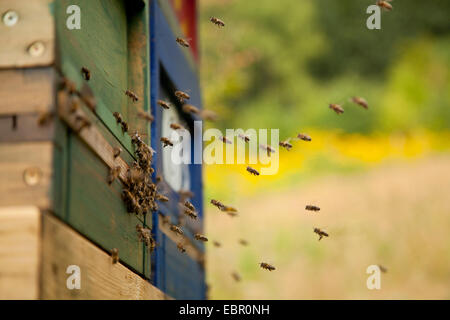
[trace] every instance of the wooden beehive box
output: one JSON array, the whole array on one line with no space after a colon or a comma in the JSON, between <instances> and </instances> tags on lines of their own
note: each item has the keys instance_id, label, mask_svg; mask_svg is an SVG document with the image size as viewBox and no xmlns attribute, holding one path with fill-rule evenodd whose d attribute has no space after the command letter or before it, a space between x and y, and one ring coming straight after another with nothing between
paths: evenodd
<instances>
[{"instance_id":1,"label":"wooden beehive box","mask_svg":"<svg viewBox=\"0 0 450 320\"><path fill-rule=\"evenodd\" d=\"M167 72L171 88L178 88L177 78L187 82L196 74L190 54L182 53L176 64L181 65L176 74L154 68L154 63L165 64L150 60L161 52L151 40L153 19L173 20L173 12L161 9L159 1L143 0L2 0L0 4L0 38L4 41L0 53L0 299L151 299L184 298L201 299L205 297L203 247L195 244L188 226L184 241L188 250L184 256L175 255L177 238L159 221L162 216L177 216L176 209L177 198L157 212L141 215L129 214L121 196L128 168L135 159L135 150L130 137L131 131L137 130L146 142L158 151L161 146L156 142L161 114L153 107L160 93L159 73ZM151 228L158 245L153 255L139 239L136 225ZM66 8L76 4L81 10L81 29L68 29L66 22L70 15ZM201 210L201 168L191 168L191 188L196 190L195 202ZM81 289L69 289L67 285L68 269L73 264L81 269ZM80 97L78 110L72 113L73 100L61 84L66 79L75 85ZM138 111L151 112L155 118L154 124L150 125L138 117ZM125 132L112 115L118 111L129 125L129 133ZM109 185L108 179L111 169L117 166L121 168L119 177ZM113 265L110 252L118 248L120 262ZM198 80L195 76L193 95L200 104ZM140 98L137 102L124 95L126 90L131 90ZM85 66L90 72L90 80L86 80L81 70ZM158 175L161 160L156 155L154 167ZM113 156L114 147L123 149L118 157ZM191 228L202 230L201 221ZM190 279L182 274L190 271Z\"/></svg>"}]
</instances>

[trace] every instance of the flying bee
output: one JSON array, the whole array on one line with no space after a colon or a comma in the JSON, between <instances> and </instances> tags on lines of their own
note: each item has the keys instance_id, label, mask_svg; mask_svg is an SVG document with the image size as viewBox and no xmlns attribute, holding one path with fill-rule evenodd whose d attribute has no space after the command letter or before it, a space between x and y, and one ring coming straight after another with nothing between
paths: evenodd
<instances>
[{"instance_id":1,"label":"flying bee","mask_svg":"<svg viewBox=\"0 0 450 320\"><path fill-rule=\"evenodd\" d=\"M186 200L184 204L184 206L191 210L195 211L195 209L194 205L190 202Z\"/></svg>"},{"instance_id":2,"label":"flying bee","mask_svg":"<svg viewBox=\"0 0 450 320\"><path fill-rule=\"evenodd\" d=\"M48 111L40 114L37 121L39 126L44 126L48 124L49 124L53 117L53 112L49 111Z\"/></svg>"},{"instance_id":3,"label":"flying bee","mask_svg":"<svg viewBox=\"0 0 450 320\"><path fill-rule=\"evenodd\" d=\"M182 108L182 110L186 113L192 113L197 114L201 111L198 108L192 105L188 104L184 104Z\"/></svg>"},{"instance_id":4,"label":"flying bee","mask_svg":"<svg viewBox=\"0 0 450 320\"><path fill-rule=\"evenodd\" d=\"M228 144L232 144L232 141L231 141L224 136L223 135L220 139L223 143Z\"/></svg>"},{"instance_id":5,"label":"flying bee","mask_svg":"<svg viewBox=\"0 0 450 320\"><path fill-rule=\"evenodd\" d=\"M113 248L111 251L112 263L115 264L119 261L119 250L117 248Z\"/></svg>"},{"instance_id":6,"label":"flying bee","mask_svg":"<svg viewBox=\"0 0 450 320\"><path fill-rule=\"evenodd\" d=\"M376 3L376 5L383 9L388 10L386 11L391 11L393 7L392 6L389 2L392 0L378 0Z\"/></svg>"},{"instance_id":7,"label":"flying bee","mask_svg":"<svg viewBox=\"0 0 450 320\"><path fill-rule=\"evenodd\" d=\"M244 239L239 239L239 244L243 245L244 246L248 246L249 242Z\"/></svg>"},{"instance_id":8,"label":"flying bee","mask_svg":"<svg viewBox=\"0 0 450 320\"><path fill-rule=\"evenodd\" d=\"M210 202L212 204L218 208L222 211L225 211L226 206L221 203L220 201L212 199Z\"/></svg>"},{"instance_id":9,"label":"flying bee","mask_svg":"<svg viewBox=\"0 0 450 320\"><path fill-rule=\"evenodd\" d=\"M318 206L312 205L306 205L305 209L309 211L316 211L314 212L320 211L320 208Z\"/></svg>"},{"instance_id":10,"label":"flying bee","mask_svg":"<svg viewBox=\"0 0 450 320\"><path fill-rule=\"evenodd\" d=\"M329 237L329 234L322 230L318 228L314 228L314 233L318 234L319 236L319 242L325 235L325 237Z\"/></svg>"},{"instance_id":11,"label":"flying bee","mask_svg":"<svg viewBox=\"0 0 450 320\"><path fill-rule=\"evenodd\" d=\"M351 98L351 100L352 102L361 106L365 109L368 109L368 105L367 101L364 98L360 97L355 97L357 96Z\"/></svg>"},{"instance_id":12,"label":"flying bee","mask_svg":"<svg viewBox=\"0 0 450 320\"><path fill-rule=\"evenodd\" d=\"M121 168L120 166L116 166L116 167L110 169L110 171L108 179L108 184L111 185L114 180L117 179L120 174Z\"/></svg>"},{"instance_id":13,"label":"flying bee","mask_svg":"<svg viewBox=\"0 0 450 320\"><path fill-rule=\"evenodd\" d=\"M388 269L387 271L387 268L379 264L377 265L382 273L387 273Z\"/></svg>"},{"instance_id":14,"label":"flying bee","mask_svg":"<svg viewBox=\"0 0 450 320\"><path fill-rule=\"evenodd\" d=\"M171 230L176 233L180 235L183 235L183 230L179 227L177 226L172 224L170 227Z\"/></svg>"},{"instance_id":15,"label":"flying bee","mask_svg":"<svg viewBox=\"0 0 450 320\"><path fill-rule=\"evenodd\" d=\"M210 17L210 20L211 22L219 27L224 27L225 25L225 24L221 19L214 17Z\"/></svg>"},{"instance_id":16,"label":"flying bee","mask_svg":"<svg viewBox=\"0 0 450 320\"><path fill-rule=\"evenodd\" d=\"M344 113L344 109L340 106L342 105L336 104L329 104L329 108L336 112L337 114L341 114Z\"/></svg>"},{"instance_id":17,"label":"flying bee","mask_svg":"<svg viewBox=\"0 0 450 320\"><path fill-rule=\"evenodd\" d=\"M176 40L177 43L184 47L189 47L190 45L188 41L180 37L177 37Z\"/></svg>"},{"instance_id":18,"label":"flying bee","mask_svg":"<svg viewBox=\"0 0 450 320\"><path fill-rule=\"evenodd\" d=\"M190 99L190 95L188 93L178 90L174 92L175 95L182 104L185 100L189 100Z\"/></svg>"},{"instance_id":19,"label":"flying bee","mask_svg":"<svg viewBox=\"0 0 450 320\"><path fill-rule=\"evenodd\" d=\"M118 124L122 124L123 120L123 119L120 113L118 112L114 112L113 115L115 117L116 121Z\"/></svg>"},{"instance_id":20,"label":"flying bee","mask_svg":"<svg viewBox=\"0 0 450 320\"><path fill-rule=\"evenodd\" d=\"M202 119L209 121L217 121L219 117L218 117L217 113L214 112L210 110L202 110L200 115Z\"/></svg>"},{"instance_id":21,"label":"flying bee","mask_svg":"<svg viewBox=\"0 0 450 320\"><path fill-rule=\"evenodd\" d=\"M169 139L165 137L161 137L160 141L163 143L163 147L169 146L173 146L173 144Z\"/></svg>"},{"instance_id":22,"label":"flying bee","mask_svg":"<svg viewBox=\"0 0 450 320\"><path fill-rule=\"evenodd\" d=\"M82 67L81 70L82 75L84 79L84 80L89 81L91 77L91 74L89 69L85 67Z\"/></svg>"},{"instance_id":23,"label":"flying bee","mask_svg":"<svg viewBox=\"0 0 450 320\"><path fill-rule=\"evenodd\" d=\"M113 157L116 158L119 156L122 151L123 150L119 147L114 147L113 150Z\"/></svg>"},{"instance_id":24,"label":"flying bee","mask_svg":"<svg viewBox=\"0 0 450 320\"><path fill-rule=\"evenodd\" d=\"M233 279L237 282L240 282L241 280L241 279L240 275L236 272L232 272L231 275Z\"/></svg>"},{"instance_id":25,"label":"flying bee","mask_svg":"<svg viewBox=\"0 0 450 320\"><path fill-rule=\"evenodd\" d=\"M279 142L279 146L283 147L284 148L288 151L291 151L289 150L293 147L291 143L289 143L290 139L287 139L287 140Z\"/></svg>"},{"instance_id":26,"label":"flying bee","mask_svg":"<svg viewBox=\"0 0 450 320\"><path fill-rule=\"evenodd\" d=\"M148 113L141 110L139 110L138 113L138 117L140 117L140 118L145 120L151 123L152 122L154 121L154 116L153 116Z\"/></svg>"},{"instance_id":27,"label":"flying bee","mask_svg":"<svg viewBox=\"0 0 450 320\"><path fill-rule=\"evenodd\" d=\"M269 145L260 144L260 148L264 150L266 150L267 154L267 156L271 157L271 153L275 153L275 149L273 148Z\"/></svg>"},{"instance_id":28,"label":"flying bee","mask_svg":"<svg viewBox=\"0 0 450 320\"><path fill-rule=\"evenodd\" d=\"M235 208L230 206L225 206L223 211L227 212L228 213L236 213L239 211Z\"/></svg>"},{"instance_id":29,"label":"flying bee","mask_svg":"<svg viewBox=\"0 0 450 320\"><path fill-rule=\"evenodd\" d=\"M139 99L139 97L133 92L129 90L126 90L125 92L125 96L126 95L130 98L131 98L133 102L137 102Z\"/></svg>"},{"instance_id":30,"label":"flying bee","mask_svg":"<svg viewBox=\"0 0 450 320\"><path fill-rule=\"evenodd\" d=\"M186 208L184 210L184 214L195 220L199 217L198 216L197 213L193 210Z\"/></svg>"},{"instance_id":31,"label":"flying bee","mask_svg":"<svg viewBox=\"0 0 450 320\"><path fill-rule=\"evenodd\" d=\"M208 240L209 239L205 236L201 234L197 233L194 236L195 239L200 241L207 242Z\"/></svg>"},{"instance_id":32,"label":"flying bee","mask_svg":"<svg viewBox=\"0 0 450 320\"><path fill-rule=\"evenodd\" d=\"M165 109L170 109L170 103L167 102L162 100L157 100L157 104L161 107Z\"/></svg>"},{"instance_id":33,"label":"flying bee","mask_svg":"<svg viewBox=\"0 0 450 320\"><path fill-rule=\"evenodd\" d=\"M246 170L251 174L258 176L261 174L255 169L249 166L247 166Z\"/></svg>"},{"instance_id":34,"label":"flying bee","mask_svg":"<svg viewBox=\"0 0 450 320\"><path fill-rule=\"evenodd\" d=\"M177 247L178 249L181 253L185 253L186 251L186 250L182 242L178 242L180 243L177 243Z\"/></svg>"},{"instance_id":35,"label":"flying bee","mask_svg":"<svg viewBox=\"0 0 450 320\"><path fill-rule=\"evenodd\" d=\"M247 143L250 141L250 137L241 133L240 134L239 132L238 137Z\"/></svg>"},{"instance_id":36,"label":"flying bee","mask_svg":"<svg viewBox=\"0 0 450 320\"><path fill-rule=\"evenodd\" d=\"M169 200L169 198L163 195L159 194L156 195L156 200L164 202L168 202Z\"/></svg>"},{"instance_id":37,"label":"flying bee","mask_svg":"<svg viewBox=\"0 0 450 320\"><path fill-rule=\"evenodd\" d=\"M217 241L213 241L213 245L216 247L221 247L221 243Z\"/></svg>"},{"instance_id":38,"label":"flying bee","mask_svg":"<svg viewBox=\"0 0 450 320\"><path fill-rule=\"evenodd\" d=\"M261 262L260 265L260 267L269 271L272 271L276 269L275 267L267 263L263 262Z\"/></svg>"},{"instance_id":39,"label":"flying bee","mask_svg":"<svg viewBox=\"0 0 450 320\"><path fill-rule=\"evenodd\" d=\"M170 128L174 130L186 129L181 125L176 123L172 123L171 125L170 123Z\"/></svg>"},{"instance_id":40,"label":"flying bee","mask_svg":"<svg viewBox=\"0 0 450 320\"><path fill-rule=\"evenodd\" d=\"M312 140L310 136L306 134L302 133L299 133L297 136L297 138L301 140L310 142Z\"/></svg>"}]
</instances>

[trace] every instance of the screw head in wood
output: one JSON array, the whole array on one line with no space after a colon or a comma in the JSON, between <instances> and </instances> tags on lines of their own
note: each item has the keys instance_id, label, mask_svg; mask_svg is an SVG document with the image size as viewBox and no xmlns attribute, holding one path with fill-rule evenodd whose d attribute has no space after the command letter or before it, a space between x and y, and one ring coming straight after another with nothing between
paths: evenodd
<instances>
[{"instance_id":1,"label":"screw head in wood","mask_svg":"<svg viewBox=\"0 0 450 320\"><path fill-rule=\"evenodd\" d=\"M43 42L41 41L37 41L33 43L28 47L28 52L31 56L36 57L42 56L45 51L45 46Z\"/></svg>"},{"instance_id":2,"label":"screw head in wood","mask_svg":"<svg viewBox=\"0 0 450 320\"><path fill-rule=\"evenodd\" d=\"M3 14L2 20L5 25L9 27L11 27L18 23L19 17L18 13L12 10L9 10Z\"/></svg>"},{"instance_id":3,"label":"screw head in wood","mask_svg":"<svg viewBox=\"0 0 450 320\"><path fill-rule=\"evenodd\" d=\"M25 168L23 175L24 182L29 186L36 186L41 180L42 176L42 172L40 168L36 167L31 167L26 169Z\"/></svg>"}]
</instances>

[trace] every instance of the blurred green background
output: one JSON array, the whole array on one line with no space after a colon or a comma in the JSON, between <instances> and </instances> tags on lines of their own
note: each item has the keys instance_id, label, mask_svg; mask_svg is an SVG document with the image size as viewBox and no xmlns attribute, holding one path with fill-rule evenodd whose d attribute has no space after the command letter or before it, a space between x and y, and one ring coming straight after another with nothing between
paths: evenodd
<instances>
[{"instance_id":1,"label":"blurred green background","mask_svg":"<svg viewBox=\"0 0 450 320\"><path fill-rule=\"evenodd\" d=\"M279 128L281 140L305 131L313 137L312 143L295 142L292 151L280 150L280 169L277 175L254 178L245 173L245 166L217 165L206 166L206 184L207 232L211 239L222 242L222 248L208 247L208 277L211 298L239 299L352 298L450 298L450 202L447 195L450 184L450 0L394 0L393 11L381 13L381 30L368 30L366 8L376 0L247 0L200 0L201 78L205 107L218 112L222 119L208 126L221 128ZM388 268L380 292L366 289L366 267L371 264L382 264ZM238 207L240 216L234 219L222 214L208 203L212 197ZM332 235L319 243L311 229L316 226L325 228ZM369 103L369 110L364 109L347 101L353 96L363 96ZM274 264L279 269L271 273L260 270L258 264L261 260ZM346 113L338 116L328 108L328 103L342 103ZM323 209L315 216L305 212L304 206L311 203L318 205ZM225 28L219 29L208 20L212 16L224 19ZM242 276L242 282L235 283L230 275L234 270ZM246 238L251 244L244 248L237 243L240 238Z\"/></svg>"}]
</instances>

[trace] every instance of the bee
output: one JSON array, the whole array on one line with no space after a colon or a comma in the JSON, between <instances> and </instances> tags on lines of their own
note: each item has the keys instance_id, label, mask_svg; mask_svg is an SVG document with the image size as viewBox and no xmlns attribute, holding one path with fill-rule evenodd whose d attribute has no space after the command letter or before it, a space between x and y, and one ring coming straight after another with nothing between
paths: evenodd
<instances>
[{"instance_id":1,"label":"bee","mask_svg":"<svg viewBox=\"0 0 450 320\"><path fill-rule=\"evenodd\" d=\"M81 115L76 115L75 119L77 123L81 123L80 124L76 131L77 133L81 132L81 130L87 127L91 126L91 122L88 119Z\"/></svg>"},{"instance_id":2,"label":"bee","mask_svg":"<svg viewBox=\"0 0 450 320\"><path fill-rule=\"evenodd\" d=\"M201 241L206 242L208 241L207 237L201 234L197 233L194 236L195 239Z\"/></svg>"},{"instance_id":3,"label":"bee","mask_svg":"<svg viewBox=\"0 0 450 320\"><path fill-rule=\"evenodd\" d=\"M387 268L383 266L378 264L379 265L377 265L382 273L387 273L388 269Z\"/></svg>"},{"instance_id":4,"label":"bee","mask_svg":"<svg viewBox=\"0 0 450 320\"><path fill-rule=\"evenodd\" d=\"M241 133L240 134L239 132L238 137L244 141L244 142L248 143L250 141L250 137Z\"/></svg>"},{"instance_id":5,"label":"bee","mask_svg":"<svg viewBox=\"0 0 450 320\"><path fill-rule=\"evenodd\" d=\"M146 112L139 110L138 113L138 117L147 121L150 123L154 121L154 116L153 116Z\"/></svg>"},{"instance_id":6,"label":"bee","mask_svg":"<svg viewBox=\"0 0 450 320\"><path fill-rule=\"evenodd\" d=\"M123 133L124 133L128 132L129 128L128 124L127 123L123 121L121 124L121 126Z\"/></svg>"},{"instance_id":7,"label":"bee","mask_svg":"<svg viewBox=\"0 0 450 320\"><path fill-rule=\"evenodd\" d=\"M223 211L227 212L228 213L236 213L238 212L236 208L229 206L225 206Z\"/></svg>"},{"instance_id":8,"label":"bee","mask_svg":"<svg viewBox=\"0 0 450 320\"><path fill-rule=\"evenodd\" d=\"M171 230L176 233L180 235L183 235L183 230L179 227L177 226L172 224L170 227Z\"/></svg>"},{"instance_id":9,"label":"bee","mask_svg":"<svg viewBox=\"0 0 450 320\"><path fill-rule=\"evenodd\" d=\"M177 37L176 40L177 43L184 47L188 47L190 46L189 42L184 39L180 37Z\"/></svg>"},{"instance_id":10,"label":"bee","mask_svg":"<svg viewBox=\"0 0 450 320\"><path fill-rule=\"evenodd\" d=\"M241 279L240 275L236 272L232 272L231 275L233 279L237 282L240 282L241 280Z\"/></svg>"},{"instance_id":11,"label":"bee","mask_svg":"<svg viewBox=\"0 0 450 320\"><path fill-rule=\"evenodd\" d=\"M75 94L77 92L76 85L76 84L67 78L63 77L61 81L61 89L65 89L71 95Z\"/></svg>"},{"instance_id":12,"label":"bee","mask_svg":"<svg viewBox=\"0 0 450 320\"><path fill-rule=\"evenodd\" d=\"M186 250L182 242L178 242L180 243L177 243L177 247L178 249L181 253L185 253L186 251Z\"/></svg>"},{"instance_id":13,"label":"bee","mask_svg":"<svg viewBox=\"0 0 450 320\"><path fill-rule=\"evenodd\" d=\"M310 136L306 134L300 133L297 136L297 138L301 140L310 142L312 140Z\"/></svg>"},{"instance_id":14,"label":"bee","mask_svg":"<svg viewBox=\"0 0 450 320\"><path fill-rule=\"evenodd\" d=\"M139 97L133 92L129 90L126 90L125 92L125 96L126 95L130 98L131 98L133 102L137 102L139 99Z\"/></svg>"},{"instance_id":15,"label":"bee","mask_svg":"<svg viewBox=\"0 0 450 320\"><path fill-rule=\"evenodd\" d=\"M188 190L181 190L177 193L179 193L180 197L184 199L189 198L194 198L195 194L192 191Z\"/></svg>"},{"instance_id":16,"label":"bee","mask_svg":"<svg viewBox=\"0 0 450 320\"><path fill-rule=\"evenodd\" d=\"M184 104L182 108L182 110L186 113L192 113L197 114L201 111L198 108L192 105L188 104Z\"/></svg>"},{"instance_id":17,"label":"bee","mask_svg":"<svg viewBox=\"0 0 450 320\"><path fill-rule=\"evenodd\" d=\"M194 205L190 202L186 200L184 204L184 206L191 210L195 211L195 209Z\"/></svg>"},{"instance_id":18,"label":"bee","mask_svg":"<svg viewBox=\"0 0 450 320\"><path fill-rule=\"evenodd\" d=\"M364 98L360 97L352 97L351 101L356 104L360 105L361 106L365 109L368 109L368 104L366 100Z\"/></svg>"},{"instance_id":19,"label":"bee","mask_svg":"<svg viewBox=\"0 0 450 320\"><path fill-rule=\"evenodd\" d=\"M392 0L378 0L376 3L376 5L383 9L390 11L393 8L391 4L389 2Z\"/></svg>"},{"instance_id":20,"label":"bee","mask_svg":"<svg viewBox=\"0 0 450 320\"><path fill-rule=\"evenodd\" d=\"M264 269L271 271L275 270L276 268L273 266L267 263L263 262L261 262L260 265L261 268Z\"/></svg>"},{"instance_id":21,"label":"bee","mask_svg":"<svg viewBox=\"0 0 450 320\"><path fill-rule=\"evenodd\" d=\"M320 211L320 208L318 206L312 205L306 205L305 209L311 211L316 211L314 212Z\"/></svg>"},{"instance_id":22,"label":"bee","mask_svg":"<svg viewBox=\"0 0 450 320\"><path fill-rule=\"evenodd\" d=\"M168 202L169 200L169 198L163 195L159 194L156 195L156 200L164 202Z\"/></svg>"},{"instance_id":23,"label":"bee","mask_svg":"<svg viewBox=\"0 0 450 320\"><path fill-rule=\"evenodd\" d=\"M271 153L275 153L275 149L274 149L269 145L260 144L260 148L266 150L267 154L267 156L269 156L270 158L271 154Z\"/></svg>"},{"instance_id":24,"label":"bee","mask_svg":"<svg viewBox=\"0 0 450 320\"><path fill-rule=\"evenodd\" d=\"M69 111L71 112L69 113L73 113L77 111L78 109L79 111L80 106L80 102L78 98L74 97L72 98L74 99L71 99L70 107Z\"/></svg>"},{"instance_id":25,"label":"bee","mask_svg":"<svg viewBox=\"0 0 450 320\"><path fill-rule=\"evenodd\" d=\"M201 118L208 121L217 121L219 117L218 117L217 113L214 112L210 110L202 110L201 113Z\"/></svg>"},{"instance_id":26,"label":"bee","mask_svg":"<svg viewBox=\"0 0 450 320\"><path fill-rule=\"evenodd\" d=\"M89 69L85 67L82 67L81 70L82 75L84 79L84 80L89 81L91 77L91 73Z\"/></svg>"},{"instance_id":27,"label":"bee","mask_svg":"<svg viewBox=\"0 0 450 320\"><path fill-rule=\"evenodd\" d=\"M108 184L111 185L114 180L117 179L120 174L121 168L120 166L116 166L116 167L110 169L110 171L108 179Z\"/></svg>"},{"instance_id":28,"label":"bee","mask_svg":"<svg viewBox=\"0 0 450 320\"><path fill-rule=\"evenodd\" d=\"M284 148L288 151L291 151L289 150L293 147L292 144L289 143L290 139L287 139L287 140L279 142L279 146L283 147Z\"/></svg>"},{"instance_id":29,"label":"bee","mask_svg":"<svg viewBox=\"0 0 450 320\"><path fill-rule=\"evenodd\" d=\"M231 141L225 137L223 135L220 139L223 143L228 144L232 144L232 141Z\"/></svg>"},{"instance_id":30,"label":"bee","mask_svg":"<svg viewBox=\"0 0 450 320\"><path fill-rule=\"evenodd\" d=\"M174 130L185 129L182 125L174 123L172 123L171 125L170 123L170 128Z\"/></svg>"},{"instance_id":31,"label":"bee","mask_svg":"<svg viewBox=\"0 0 450 320\"><path fill-rule=\"evenodd\" d=\"M221 247L221 243L217 241L213 241L213 245L216 247Z\"/></svg>"},{"instance_id":32,"label":"bee","mask_svg":"<svg viewBox=\"0 0 450 320\"><path fill-rule=\"evenodd\" d=\"M221 203L220 201L212 199L210 202L212 204L218 208L222 211L225 211L226 206Z\"/></svg>"},{"instance_id":33,"label":"bee","mask_svg":"<svg viewBox=\"0 0 450 320\"><path fill-rule=\"evenodd\" d=\"M182 104L185 100L189 100L190 99L190 95L188 93L178 90L174 92L175 95Z\"/></svg>"},{"instance_id":34,"label":"bee","mask_svg":"<svg viewBox=\"0 0 450 320\"><path fill-rule=\"evenodd\" d=\"M165 216L161 214L162 218L161 219L163 224L171 224L171 221L170 216L166 215L168 216Z\"/></svg>"},{"instance_id":35,"label":"bee","mask_svg":"<svg viewBox=\"0 0 450 320\"><path fill-rule=\"evenodd\" d=\"M115 117L116 121L118 124L122 124L123 120L123 119L120 113L118 112L114 112L113 115Z\"/></svg>"},{"instance_id":36,"label":"bee","mask_svg":"<svg viewBox=\"0 0 450 320\"><path fill-rule=\"evenodd\" d=\"M191 218L195 220L195 218L196 220L198 216L196 212L193 210L186 208L185 207L184 214L185 214Z\"/></svg>"},{"instance_id":37,"label":"bee","mask_svg":"<svg viewBox=\"0 0 450 320\"><path fill-rule=\"evenodd\" d=\"M113 150L113 154L114 158L117 158L120 154L122 151L123 150L119 147L114 147Z\"/></svg>"},{"instance_id":38,"label":"bee","mask_svg":"<svg viewBox=\"0 0 450 320\"><path fill-rule=\"evenodd\" d=\"M242 246L247 246L249 244L248 241L247 241L244 239L239 239L239 244L244 245Z\"/></svg>"},{"instance_id":39,"label":"bee","mask_svg":"<svg viewBox=\"0 0 450 320\"><path fill-rule=\"evenodd\" d=\"M249 166L247 166L246 170L251 174L258 176L261 174L255 169Z\"/></svg>"},{"instance_id":40,"label":"bee","mask_svg":"<svg viewBox=\"0 0 450 320\"><path fill-rule=\"evenodd\" d=\"M319 236L319 240L318 238L319 242L325 235L325 237L329 237L329 234L322 230L318 228L314 228L314 233L318 234Z\"/></svg>"},{"instance_id":41,"label":"bee","mask_svg":"<svg viewBox=\"0 0 450 320\"><path fill-rule=\"evenodd\" d=\"M119 250L117 248L113 248L111 251L112 263L115 264L119 261Z\"/></svg>"},{"instance_id":42,"label":"bee","mask_svg":"<svg viewBox=\"0 0 450 320\"><path fill-rule=\"evenodd\" d=\"M170 109L170 104L167 102L162 100L158 100L157 103L160 106L165 109Z\"/></svg>"},{"instance_id":43,"label":"bee","mask_svg":"<svg viewBox=\"0 0 450 320\"><path fill-rule=\"evenodd\" d=\"M149 248L150 252L153 252L156 247L156 243L154 239L152 238L151 233L151 229L142 227L143 226L138 225L136 226L136 230L138 233L138 237L140 241L144 242L147 247Z\"/></svg>"},{"instance_id":44,"label":"bee","mask_svg":"<svg viewBox=\"0 0 450 320\"><path fill-rule=\"evenodd\" d=\"M44 126L48 124L49 124L53 117L53 112L49 111L48 111L40 114L37 121L39 126Z\"/></svg>"},{"instance_id":45,"label":"bee","mask_svg":"<svg viewBox=\"0 0 450 320\"><path fill-rule=\"evenodd\" d=\"M173 146L173 144L169 139L165 137L161 137L160 141L163 143L163 147L169 146Z\"/></svg>"},{"instance_id":46,"label":"bee","mask_svg":"<svg viewBox=\"0 0 450 320\"><path fill-rule=\"evenodd\" d=\"M341 114L344 113L344 109L340 106L342 105L336 104L330 104L329 107L331 109L337 113L337 114Z\"/></svg>"},{"instance_id":47,"label":"bee","mask_svg":"<svg viewBox=\"0 0 450 320\"><path fill-rule=\"evenodd\" d=\"M210 17L210 20L211 22L219 27L224 27L225 25L225 24L221 19L214 17Z\"/></svg>"}]
</instances>

